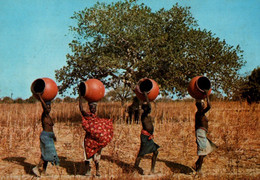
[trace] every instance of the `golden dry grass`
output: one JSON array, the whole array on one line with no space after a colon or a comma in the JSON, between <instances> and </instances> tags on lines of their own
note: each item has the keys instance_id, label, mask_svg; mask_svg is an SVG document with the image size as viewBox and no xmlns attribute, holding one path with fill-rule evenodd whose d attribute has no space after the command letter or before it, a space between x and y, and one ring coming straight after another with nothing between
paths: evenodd
<instances>
[{"instance_id":1,"label":"golden dry grass","mask_svg":"<svg viewBox=\"0 0 260 180\"><path fill-rule=\"evenodd\" d=\"M145 156L140 165L146 175L140 175L136 172L132 172L134 161L139 149L141 125L137 124L128 125L124 123L126 116L125 108L121 108L119 103L99 103L98 108L98 115L101 117L112 118L114 121L114 137L111 143L102 150L102 159L100 163L101 179L207 179L260 179L260 143L259 139L260 135L259 128L260 105L252 105L250 106L245 103L233 102L212 102L212 108L207 114L209 121L209 132L208 137L219 146L218 150L214 152L206 157L202 168L203 176L195 176L192 172L191 168L197 159L195 138L194 133L194 116L196 109L194 103L190 102L173 102L171 103L161 103L153 104L151 116L154 117L155 135L154 141L161 146L159 150L158 160L155 168L158 174L154 176L147 175L150 168L151 160L149 155ZM39 136L42 129L40 119L42 110L41 106L38 102L37 104L0 104L0 174L2 179L34 179L31 169L38 163L40 155L39 142ZM58 170L49 164L47 171L50 175L41 179L87 179L82 175L84 171L82 142L84 137L84 131L81 126L81 118L77 103L60 103L58 104L53 104L51 115L56 121L54 130L57 137L56 148L61 161L61 164ZM94 167L93 170L92 174L96 173ZM93 175L90 179L96 179ZM83 105L87 108L87 104Z\"/></svg>"}]
</instances>

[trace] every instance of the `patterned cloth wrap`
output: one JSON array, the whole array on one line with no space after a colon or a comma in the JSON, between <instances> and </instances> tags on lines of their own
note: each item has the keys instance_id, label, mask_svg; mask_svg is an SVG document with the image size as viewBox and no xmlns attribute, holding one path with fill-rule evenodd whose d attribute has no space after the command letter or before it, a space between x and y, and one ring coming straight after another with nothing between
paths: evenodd
<instances>
[{"instance_id":1,"label":"patterned cloth wrap","mask_svg":"<svg viewBox=\"0 0 260 180\"><path fill-rule=\"evenodd\" d=\"M40 137L40 146L42 159L45 161L51 162L52 164L59 165L60 160L59 160L55 147L53 137L54 139L54 134L55 133L51 132L42 131Z\"/></svg>"},{"instance_id":2,"label":"patterned cloth wrap","mask_svg":"<svg viewBox=\"0 0 260 180\"><path fill-rule=\"evenodd\" d=\"M197 152L198 156L207 155L212 152L217 148L217 146L207 138L207 132L206 130L202 128L198 128L196 131L196 138L197 148Z\"/></svg>"},{"instance_id":3,"label":"patterned cloth wrap","mask_svg":"<svg viewBox=\"0 0 260 180\"><path fill-rule=\"evenodd\" d=\"M111 119L106 119L97 117L95 114L91 113L87 113L87 115L83 117L82 118L82 126L86 133L84 141L84 143L86 155L88 159L90 158L100 150L106 146L112 139L113 135L113 124Z\"/></svg>"},{"instance_id":4,"label":"patterned cloth wrap","mask_svg":"<svg viewBox=\"0 0 260 180\"><path fill-rule=\"evenodd\" d=\"M148 132L144 130L143 131L142 129L140 138L141 140L141 144L140 149L138 155L138 157L143 156L146 154L147 154L157 151L157 150L160 146L156 144L153 140L153 135Z\"/></svg>"}]
</instances>

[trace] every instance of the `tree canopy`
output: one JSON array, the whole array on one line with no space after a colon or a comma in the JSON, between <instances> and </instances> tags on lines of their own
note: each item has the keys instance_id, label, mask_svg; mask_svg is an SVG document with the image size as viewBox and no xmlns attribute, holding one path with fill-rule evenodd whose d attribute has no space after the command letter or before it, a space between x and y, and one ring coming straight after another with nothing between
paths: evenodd
<instances>
[{"instance_id":1,"label":"tree canopy","mask_svg":"<svg viewBox=\"0 0 260 180\"><path fill-rule=\"evenodd\" d=\"M59 86L60 94L72 87L76 93L76 88L80 81L84 81L91 78L96 78L102 81L106 87L116 88L114 84L120 83L125 86L133 87L137 83L139 79L146 77L153 79L159 84L161 92L166 94L168 93L183 96L187 94L187 87L190 80L194 77L200 75L205 75L211 80L213 90L222 91L227 94L231 93L232 89L235 85L235 81L239 76L238 71L245 63L239 46L236 47L229 45L210 31L200 29L195 19L190 12L190 7L182 7L177 4L173 5L169 10L161 9L155 12L149 7L144 4L140 4L135 0L127 0L109 4L103 3L97 3L92 7L74 13L72 17L78 24L74 27L70 27L70 31L74 34L74 38L69 45L71 49L71 53L67 54L67 65L56 71L56 79L62 84Z\"/></svg>"},{"instance_id":2,"label":"tree canopy","mask_svg":"<svg viewBox=\"0 0 260 180\"><path fill-rule=\"evenodd\" d=\"M132 90L127 86L121 86L109 91L106 95L106 98L107 96L108 100L113 101L120 101L122 104L122 106L125 102L126 101L130 100L134 95Z\"/></svg>"},{"instance_id":3,"label":"tree canopy","mask_svg":"<svg viewBox=\"0 0 260 180\"><path fill-rule=\"evenodd\" d=\"M247 78L246 76L246 79L240 88L240 94L242 98L246 99L249 104L253 103L254 102L259 103L260 101L260 67L256 68L255 68Z\"/></svg>"}]
</instances>

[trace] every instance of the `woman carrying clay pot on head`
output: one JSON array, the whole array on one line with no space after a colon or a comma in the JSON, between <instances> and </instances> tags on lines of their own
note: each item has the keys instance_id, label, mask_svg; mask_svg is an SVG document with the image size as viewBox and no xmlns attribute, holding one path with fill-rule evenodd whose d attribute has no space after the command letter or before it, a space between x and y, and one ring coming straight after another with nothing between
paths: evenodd
<instances>
[{"instance_id":1,"label":"woman carrying clay pot on head","mask_svg":"<svg viewBox=\"0 0 260 180\"><path fill-rule=\"evenodd\" d=\"M40 139L41 158L39 163L34 169L33 167L33 172L38 176L45 175L48 163L49 162L50 162L55 165L59 165L59 160L54 143L55 140L56 142L56 137L53 131L54 122L50 116L51 107L51 103L50 101L46 102L42 99L41 93L36 93L36 96L40 101L42 105L43 110L41 118L42 125L43 131L41 132Z\"/></svg>"},{"instance_id":2,"label":"woman carrying clay pot on head","mask_svg":"<svg viewBox=\"0 0 260 180\"><path fill-rule=\"evenodd\" d=\"M99 101L105 94L101 92L99 97L95 95L99 95L99 90L104 91L103 85L100 81L95 79L92 79L86 83L90 83L88 84L81 83L79 90L79 108L82 115L82 126L86 133L83 144L84 148L84 155L85 161L86 171L85 175L87 176L91 175L91 161L94 161L96 169L96 176L100 176L99 166L99 162L101 158L101 152L104 147L112 140L113 134L113 127L112 120L108 119L100 118L96 116L97 101ZM82 103L83 98L87 98L89 107L89 112L84 111ZM90 99L96 97L94 102ZM91 94L88 98L85 97ZM96 90L91 91L92 88ZM100 86L96 85L100 83Z\"/></svg>"},{"instance_id":3,"label":"woman carrying clay pot on head","mask_svg":"<svg viewBox=\"0 0 260 180\"><path fill-rule=\"evenodd\" d=\"M211 106L209 99L209 95L211 91L211 84L208 78L204 76L197 76L193 78L192 78L190 82L188 87L188 91L191 96L196 99L196 103L197 111L195 115L195 131L197 147L197 153L199 157L195 164L195 168L196 172L200 172L202 165L204 157L213 151L218 147L207 138L208 128L208 120L205 114L210 110ZM206 98L207 105L205 104L204 99Z\"/></svg>"},{"instance_id":4,"label":"woman carrying clay pot on head","mask_svg":"<svg viewBox=\"0 0 260 180\"><path fill-rule=\"evenodd\" d=\"M144 102L142 105L143 112L141 116L142 128L140 137L141 141L140 147L135 163L134 167L138 170L139 170L139 165L142 158L147 154L153 153L151 167L150 174L154 174L155 172L155 170L154 170L157 157L159 152L158 151L159 145L156 144L153 140L154 127L153 124L151 116L149 115L151 112L151 105L146 92L143 92L144 95L146 100ZM142 172L139 173L143 174Z\"/></svg>"},{"instance_id":5,"label":"woman carrying clay pot on head","mask_svg":"<svg viewBox=\"0 0 260 180\"><path fill-rule=\"evenodd\" d=\"M200 99L197 99L196 102L197 111L195 115L195 125L196 137L197 149L197 153L199 157L195 164L195 168L196 172L200 172L202 166L203 160L206 156L207 155L212 152L218 147L207 138L208 126L208 120L205 114L206 113L210 110L211 106L209 99L209 95L208 90L205 90L204 93L206 96L207 105L205 105L204 100Z\"/></svg>"},{"instance_id":6,"label":"woman carrying clay pot on head","mask_svg":"<svg viewBox=\"0 0 260 180\"><path fill-rule=\"evenodd\" d=\"M154 137L154 129L153 120L151 116L150 117L151 110L151 106L150 101L152 101L156 98L159 93L159 88L157 84L154 80L146 78L144 78L139 81L136 87L136 91L135 91L138 97L143 100L143 102L141 107L143 111L141 117L142 128L140 138L141 142L138 154L135 161L135 166L134 164L135 169L139 171L140 174L143 174L139 167L140 162L143 157L147 154L153 154L151 159L152 159L150 174L154 174L155 172L155 167L156 161L158 154L158 149L160 146L155 143L153 139Z\"/></svg>"}]
</instances>

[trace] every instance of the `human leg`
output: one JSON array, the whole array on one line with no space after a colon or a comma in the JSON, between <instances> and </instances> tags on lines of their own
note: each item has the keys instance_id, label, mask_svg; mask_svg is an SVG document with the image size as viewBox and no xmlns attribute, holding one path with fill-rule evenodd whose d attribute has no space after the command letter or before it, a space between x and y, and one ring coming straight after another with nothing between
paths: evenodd
<instances>
[{"instance_id":1,"label":"human leg","mask_svg":"<svg viewBox=\"0 0 260 180\"><path fill-rule=\"evenodd\" d=\"M138 167L139 167L140 162L142 157L137 157L135 161L135 165L133 166Z\"/></svg>"},{"instance_id":2,"label":"human leg","mask_svg":"<svg viewBox=\"0 0 260 180\"><path fill-rule=\"evenodd\" d=\"M99 161L95 161L96 172L96 176L100 176L99 165Z\"/></svg>"},{"instance_id":3,"label":"human leg","mask_svg":"<svg viewBox=\"0 0 260 180\"><path fill-rule=\"evenodd\" d=\"M87 159L87 156L85 146L85 140L83 140L83 145L84 153L84 157L85 171L85 175L87 176L91 175L91 168L90 163L91 159Z\"/></svg>"},{"instance_id":4,"label":"human leg","mask_svg":"<svg viewBox=\"0 0 260 180\"><path fill-rule=\"evenodd\" d=\"M32 170L35 175L39 177L41 176L41 172L43 171L43 163L44 165L43 155L45 152L45 144L42 137L43 135L43 131L40 136L40 143L41 155L39 163L35 166Z\"/></svg>"},{"instance_id":5,"label":"human leg","mask_svg":"<svg viewBox=\"0 0 260 180\"><path fill-rule=\"evenodd\" d=\"M47 164L48 166L48 161L43 160L43 168L41 174L45 174L44 175L46 174Z\"/></svg>"},{"instance_id":6,"label":"human leg","mask_svg":"<svg viewBox=\"0 0 260 180\"><path fill-rule=\"evenodd\" d=\"M85 175L89 176L90 174L91 176L91 170L90 161L86 160L85 161L85 165L86 171Z\"/></svg>"},{"instance_id":7,"label":"human leg","mask_svg":"<svg viewBox=\"0 0 260 180\"><path fill-rule=\"evenodd\" d=\"M205 156L199 156L199 157L195 164L195 168L196 172L200 172L202 167L203 161L203 160Z\"/></svg>"},{"instance_id":8,"label":"human leg","mask_svg":"<svg viewBox=\"0 0 260 180\"><path fill-rule=\"evenodd\" d=\"M197 149L197 153L199 157L195 164L195 170L198 172L200 172L202 167L203 161L203 160L206 156L207 155L216 149L216 145L210 141L207 137L207 132L203 129L200 128L196 130L196 137Z\"/></svg>"},{"instance_id":9,"label":"human leg","mask_svg":"<svg viewBox=\"0 0 260 180\"><path fill-rule=\"evenodd\" d=\"M158 155L158 151L157 150L154 152L153 153L151 167L151 173L154 173L155 163L156 165L156 160Z\"/></svg>"},{"instance_id":10,"label":"human leg","mask_svg":"<svg viewBox=\"0 0 260 180\"><path fill-rule=\"evenodd\" d=\"M32 169L33 173L37 176L40 177L43 170L43 167L42 167L44 163L44 160L41 158L38 164L39 165L37 165Z\"/></svg>"},{"instance_id":11,"label":"human leg","mask_svg":"<svg viewBox=\"0 0 260 180\"><path fill-rule=\"evenodd\" d=\"M96 176L100 176L99 166L99 162L101 158L101 153L102 149L101 149L94 155L94 159L96 170Z\"/></svg>"},{"instance_id":12,"label":"human leg","mask_svg":"<svg viewBox=\"0 0 260 180\"><path fill-rule=\"evenodd\" d=\"M143 157L144 156L137 156L136 161L135 159L134 171L136 171L141 175L145 174L144 173L143 169L139 167L140 162Z\"/></svg>"},{"instance_id":13,"label":"human leg","mask_svg":"<svg viewBox=\"0 0 260 180\"><path fill-rule=\"evenodd\" d=\"M134 167L137 168L138 168L141 160L143 156L137 156L137 158L136 158Z\"/></svg>"}]
</instances>

